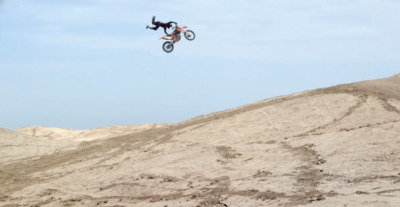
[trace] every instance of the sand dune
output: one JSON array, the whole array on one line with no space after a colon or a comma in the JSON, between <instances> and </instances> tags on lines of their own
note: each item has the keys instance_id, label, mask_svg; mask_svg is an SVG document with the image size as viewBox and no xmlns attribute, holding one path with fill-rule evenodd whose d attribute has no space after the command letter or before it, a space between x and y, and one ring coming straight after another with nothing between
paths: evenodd
<instances>
[{"instance_id":1,"label":"sand dune","mask_svg":"<svg viewBox=\"0 0 400 207\"><path fill-rule=\"evenodd\" d=\"M69 149L74 146L72 143L63 141L56 142L51 140L41 139L36 137L28 136L24 134L2 128L0 128L0 162L3 163L18 161L24 158L32 158L47 154L53 153L62 149Z\"/></svg>"},{"instance_id":2,"label":"sand dune","mask_svg":"<svg viewBox=\"0 0 400 207\"><path fill-rule=\"evenodd\" d=\"M386 79L347 84L269 99L237 108L198 117L176 124L164 125L126 126L76 131L72 130L40 127L30 127L12 131L0 128L0 145L1 149L0 168L0 206L198 206L389 206L398 207L400 202L400 74ZM31 151L36 148L44 150Z\"/></svg>"},{"instance_id":3,"label":"sand dune","mask_svg":"<svg viewBox=\"0 0 400 207\"><path fill-rule=\"evenodd\" d=\"M48 127L37 126L20 128L16 132L30 136L46 139L55 140L67 140L80 142L83 141L88 141L104 139L112 137L124 135L146 130L169 126L166 124L145 124L147 125L123 126L118 126L106 127L88 130L77 130Z\"/></svg>"}]
</instances>

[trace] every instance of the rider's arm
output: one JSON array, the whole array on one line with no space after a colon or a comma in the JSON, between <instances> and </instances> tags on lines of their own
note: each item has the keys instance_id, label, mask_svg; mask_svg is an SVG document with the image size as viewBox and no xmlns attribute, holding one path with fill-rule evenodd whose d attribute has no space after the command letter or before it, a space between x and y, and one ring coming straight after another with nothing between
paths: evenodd
<instances>
[{"instance_id":1,"label":"rider's arm","mask_svg":"<svg viewBox=\"0 0 400 207\"><path fill-rule=\"evenodd\" d=\"M173 24L177 25L177 23L173 21L169 21L167 24L175 23Z\"/></svg>"}]
</instances>

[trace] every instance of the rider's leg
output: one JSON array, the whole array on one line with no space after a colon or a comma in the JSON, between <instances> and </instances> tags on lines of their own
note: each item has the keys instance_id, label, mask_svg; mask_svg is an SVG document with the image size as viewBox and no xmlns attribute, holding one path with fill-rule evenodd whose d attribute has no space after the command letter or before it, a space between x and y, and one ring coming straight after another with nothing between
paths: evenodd
<instances>
[{"instance_id":1,"label":"rider's leg","mask_svg":"<svg viewBox=\"0 0 400 207\"><path fill-rule=\"evenodd\" d=\"M151 29L156 31L160 26L161 25L157 24L153 27L147 26L146 29Z\"/></svg>"},{"instance_id":2,"label":"rider's leg","mask_svg":"<svg viewBox=\"0 0 400 207\"><path fill-rule=\"evenodd\" d=\"M160 23L158 22L156 22L155 27L154 27L150 29L156 30L160 27Z\"/></svg>"}]
</instances>

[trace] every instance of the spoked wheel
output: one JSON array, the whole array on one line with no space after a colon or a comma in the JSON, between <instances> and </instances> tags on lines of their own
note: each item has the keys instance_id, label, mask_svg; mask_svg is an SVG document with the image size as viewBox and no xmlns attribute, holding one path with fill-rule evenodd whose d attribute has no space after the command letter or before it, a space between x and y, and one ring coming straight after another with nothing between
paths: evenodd
<instances>
[{"instance_id":1,"label":"spoked wheel","mask_svg":"<svg viewBox=\"0 0 400 207\"><path fill-rule=\"evenodd\" d=\"M185 33L185 37L186 39L191 41L195 39L195 33L193 31L189 30L188 29Z\"/></svg>"},{"instance_id":2,"label":"spoked wheel","mask_svg":"<svg viewBox=\"0 0 400 207\"><path fill-rule=\"evenodd\" d=\"M174 48L174 46L170 41L169 43L168 41L164 43L163 46L163 50L168 53L172 52Z\"/></svg>"}]
</instances>

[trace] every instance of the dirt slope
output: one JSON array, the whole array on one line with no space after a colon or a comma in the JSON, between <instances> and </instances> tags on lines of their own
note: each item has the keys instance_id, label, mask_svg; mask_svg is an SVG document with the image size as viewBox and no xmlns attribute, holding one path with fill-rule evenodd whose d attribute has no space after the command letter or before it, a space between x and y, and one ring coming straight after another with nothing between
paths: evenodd
<instances>
[{"instance_id":1,"label":"dirt slope","mask_svg":"<svg viewBox=\"0 0 400 207\"><path fill-rule=\"evenodd\" d=\"M127 134L130 134L155 128L159 128L167 126L166 124L145 124L147 125L129 126L118 126L106 127L88 130L77 130L65 129L50 127L44 127L38 126L26 127L16 130L18 133L30 136L47 140L66 140L78 142L86 141L99 140Z\"/></svg>"},{"instance_id":2,"label":"dirt slope","mask_svg":"<svg viewBox=\"0 0 400 207\"><path fill-rule=\"evenodd\" d=\"M280 97L221 112L202 116L173 125L163 125L143 130L124 131L122 135L97 139L87 139L88 134L82 133L71 142L67 142L32 154L11 159L7 155L10 151L1 152L7 156L0 158L0 206L281 206L398 206L400 201L400 96L400 75L390 78L343 85ZM1 148L11 144L15 150L24 151L30 138L48 143L62 140L63 134L59 133L57 139L20 132L1 129L0 134ZM10 143L10 138L23 136L23 142Z\"/></svg>"}]
</instances>

